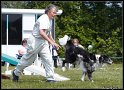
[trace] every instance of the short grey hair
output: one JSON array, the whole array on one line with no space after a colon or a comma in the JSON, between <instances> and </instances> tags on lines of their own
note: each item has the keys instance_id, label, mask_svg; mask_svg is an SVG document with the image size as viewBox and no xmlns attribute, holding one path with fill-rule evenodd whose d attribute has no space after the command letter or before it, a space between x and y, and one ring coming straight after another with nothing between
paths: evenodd
<instances>
[{"instance_id":1,"label":"short grey hair","mask_svg":"<svg viewBox=\"0 0 124 90\"><path fill-rule=\"evenodd\" d=\"M58 11L58 7L52 4L51 4L47 6L45 10L45 14L47 14L49 10L51 10L53 8L57 9L55 10Z\"/></svg>"}]
</instances>

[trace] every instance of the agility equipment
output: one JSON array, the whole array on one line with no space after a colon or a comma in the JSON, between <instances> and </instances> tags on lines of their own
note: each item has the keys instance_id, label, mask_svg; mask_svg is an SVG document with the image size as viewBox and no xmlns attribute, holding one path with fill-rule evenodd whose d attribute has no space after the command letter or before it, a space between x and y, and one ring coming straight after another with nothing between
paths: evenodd
<instances>
[{"instance_id":1,"label":"agility equipment","mask_svg":"<svg viewBox=\"0 0 124 90\"><path fill-rule=\"evenodd\" d=\"M41 75L45 77L46 77L45 70L43 67L37 66L32 64L32 65L29 66L24 69L33 73L36 73L37 75ZM2 53L2 55L1 60L2 60L11 64L16 65L19 63L19 59L17 59L13 57ZM58 81L62 81L71 80L69 78L62 76L56 73L53 75L55 76L55 80Z\"/></svg>"}]
</instances>

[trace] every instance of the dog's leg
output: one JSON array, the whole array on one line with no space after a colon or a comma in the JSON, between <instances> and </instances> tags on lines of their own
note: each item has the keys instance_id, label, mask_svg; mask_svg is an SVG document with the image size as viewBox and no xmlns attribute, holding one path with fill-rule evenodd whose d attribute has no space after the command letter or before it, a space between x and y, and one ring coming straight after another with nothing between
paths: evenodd
<instances>
[{"instance_id":1,"label":"dog's leg","mask_svg":"<svg viewBox=\"0 0 124 90\"><path fill-rule=\"evenodd\" d=\"M66 67L68 71L70 68L70 63L66 63Z\"/></svg>"},{"instance_id":2,"label":"dog's leg","mask_svg":"<svg viewBox=\"0 0 124 90\"><path fill-rule=\"evenodd\" d=\"M80 61L80 67L82 70L82 74L81 81L84 81L84 79L87 73L86 67L84 66L84 62L82 61Z\"/></svg>"},{"instance_id":3,"label":"dog's leg","mask_svg":"<svg viewBox=\"0 0 124 90\"><path fill-rule=\"evenodd\" d=\"M66 70L65 66L66 62L67 61L63 60L62 65L62 71L65 71Z\"/></svg>"},{"instance_id":4,"label":"dog's leg","mask_svg":"<svg viewBox=\"0 0 124 90\"><path fill-rule=\"evenodd\" d=\"M83 72L82 74L81 81L85 81L84 80L86 73L87 72Z\"/></svg>"},{"instance_id":5,"label":"dog's leg","mask_svg":"<svg viewBox=\"0 0 124 90\"><path fill-rule=\"evenodd\" d=\"M92 72L88 72L87 75L88 73L88 77L89 81L94 82L92 79Z\"/></svg>"},{"instance_id":6,"label":"dog's leg","mask_svg":"<svg viewBox=\"0 0 124 90\"><path fill-rule=\"evenodd\" d=\"M65 71L67 69L64 67L62 67L62 71Z\"/></svg>"}]
</instances>

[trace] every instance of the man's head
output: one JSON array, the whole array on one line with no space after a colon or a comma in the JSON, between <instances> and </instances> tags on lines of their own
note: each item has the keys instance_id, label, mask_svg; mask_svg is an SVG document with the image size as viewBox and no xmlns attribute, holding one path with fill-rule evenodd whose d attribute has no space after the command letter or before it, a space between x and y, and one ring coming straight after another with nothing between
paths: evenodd
<instances>
[{"instance_id":1,"label":"man's head","mask_svg":"<svg viewBox=\"0 0 124 90\"><path fill-rule=\"evenodd\" d=\"M52 19L56 16L58 11L58 7L52 4L50 4L50 5L46 7L45 11L45 15L46 13L50 19Z\"/></svg>"}]
</instances>

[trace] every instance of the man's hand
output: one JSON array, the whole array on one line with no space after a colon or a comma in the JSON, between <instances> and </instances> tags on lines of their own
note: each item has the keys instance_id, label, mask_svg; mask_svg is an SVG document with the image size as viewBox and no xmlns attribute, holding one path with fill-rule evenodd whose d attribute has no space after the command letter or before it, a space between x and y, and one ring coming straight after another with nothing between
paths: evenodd
<instances>
[{"instance_id":1,"label":"man's hand","mask_svg":"<svg viewBox=\"0 0 124 90\"><path fill-rule=\"evenodd\" d=\"M56 47L57 50L60 50L58 49L62 47L58 44L54 42L54 43L51 44Z\"/></svg>"},{"instance_id":2,"label":"man's hand","mask_svg":"<svg viewBox=\"0 0 124 90\"><path fill-rule=\"evenodd\" d=\"M47 36L44 29L41 29L40 31L40 35L52 45L56 47L57 51L59 48L62 48L56 43L55 42L50 35Z\"/></svg>"}]
</instances>

